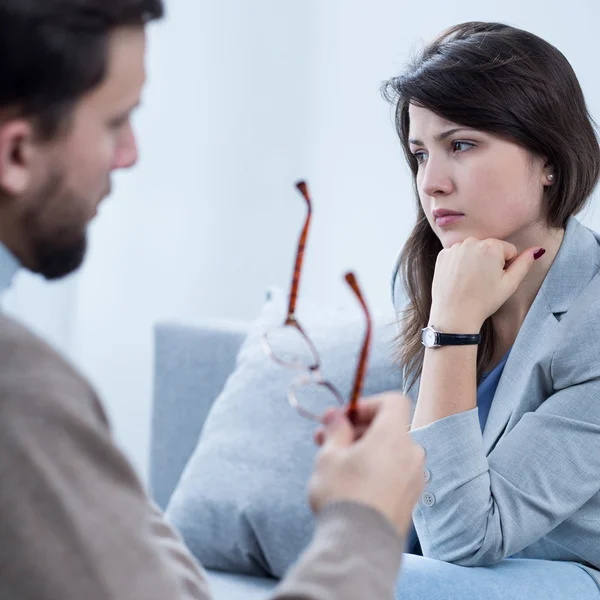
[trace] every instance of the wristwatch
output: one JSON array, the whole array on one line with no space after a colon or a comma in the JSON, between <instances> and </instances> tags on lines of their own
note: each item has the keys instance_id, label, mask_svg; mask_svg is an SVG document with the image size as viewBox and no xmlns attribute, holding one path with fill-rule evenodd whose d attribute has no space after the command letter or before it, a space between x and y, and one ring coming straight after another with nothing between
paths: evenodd
<instances>
[{"instance_id":1,"label":"wristwatch","mask_svg":"<svg viewBox=\"0 0 600 600\"><path fill-rule=\"evenodd\" d=\"M453 334L443 333L437 330L432 326L430 326L421 330L421 343L427 348L435 348L443 346L479 345L481 341L481 334Z\"/></svg>"}]
</instances>

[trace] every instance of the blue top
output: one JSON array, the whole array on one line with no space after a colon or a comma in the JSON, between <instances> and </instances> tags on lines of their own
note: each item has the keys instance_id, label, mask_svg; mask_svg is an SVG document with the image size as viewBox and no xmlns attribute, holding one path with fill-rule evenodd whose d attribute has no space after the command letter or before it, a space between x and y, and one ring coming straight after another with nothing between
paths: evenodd
<instances>
[{"instance_id":1,"label":"blue top","mask_svg":"<svg viewBox=\"0 0 600 600\"><path fill-rule=\"evenodd\" d=\"M494 396L510 352L510 349L496 367L492 371L483 374L477 390L477 404L479 418L482 434L485 427ZM423 555L415 529L413 524L409 537L407 548L407 552L412 554Z\"/></svg>"},{"instance_id":2,"label":"blue top","mask_svg":"<svg viewBox=\"0 0 600 600\"><path fill-rule=\"evenodd\" d=\"M0 245L0 295L9 288L13 279L20 267L18 260L14 256L1 242Z\"/></svg>"},{"instance_id":3,"label":"blue top","mask_svg":"<svg viewBox=\"0 0 600 600\"><path fill-rule=\"evenodd\" d=\"M497 387L510 353L510 349L501 360L497 366L492 371L483 374L477 390L477 401L478 413L482 434L485 427L491 406Z\"/></svg>"}]
</instances>

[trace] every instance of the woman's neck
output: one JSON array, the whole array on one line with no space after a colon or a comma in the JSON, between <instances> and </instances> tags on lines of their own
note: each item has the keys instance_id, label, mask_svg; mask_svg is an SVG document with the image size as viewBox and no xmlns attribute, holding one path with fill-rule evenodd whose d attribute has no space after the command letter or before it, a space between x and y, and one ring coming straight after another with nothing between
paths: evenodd
<instances>
[{"instance_id":1,"label":"woman's neck","mask_svg":"<svg viewBox=\"0 0 600 600\"><path fill-rule=\"evenodd\" d=\"M498 344L495 360L500 358L510 349L516 338L523 322L560 248L564 235L564 229L550 229L544 226L536 226L507 241L513 243L517 248L519 252L536 245L544 248L547 252L534 265L519 287L516 293L493 315L492 319L497 336Z\"/></svg>"}]
</instances>

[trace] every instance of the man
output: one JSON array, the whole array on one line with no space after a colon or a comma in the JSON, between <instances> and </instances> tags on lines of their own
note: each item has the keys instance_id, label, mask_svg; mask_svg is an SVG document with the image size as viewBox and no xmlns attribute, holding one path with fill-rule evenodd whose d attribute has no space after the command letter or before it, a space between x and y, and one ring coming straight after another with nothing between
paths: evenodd
<instances>
[{"instance_id":1,"label":"man","mask_svg":"<svg viewBox=\"0 0 600 600\"><path fill-rule=\"evenodd\" d=\"M102 408L89 384L60 356L16 322L0 317L0 598L25 600L176 599L209 599L203 572L144 491L128 463L113 443ZM20 266L53 280L78 269L85 255L87 226L110 189L110 172L134 166L138 155L130 120L144 84L145 24L163 15L162 0L0 0L0 291L6 289ZM275 598L391 598L413 505L422 489L423 452L407 435L408 408L404 399L390 393L363 403L356 426L340 412L330 412L317 436L321 449L310 488L310 499L318 521L314 541L275 594Z\"/></svg>"}]
</instances>

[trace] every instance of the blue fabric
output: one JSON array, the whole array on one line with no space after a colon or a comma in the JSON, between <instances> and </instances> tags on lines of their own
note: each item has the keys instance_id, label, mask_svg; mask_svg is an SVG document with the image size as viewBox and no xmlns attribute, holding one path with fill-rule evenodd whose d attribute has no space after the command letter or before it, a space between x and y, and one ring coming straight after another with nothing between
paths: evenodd
<instances>
[{"instance_id":1,"label":"blue fabric","mask_svg":"<svg viewBox=\"0 0 600 600\"><path fill-rule=\"evenodd\" d=\"M484 373L477 390L477 404L480 424L482 433L484 430L494 396L503 371L510 353L510 349L496 367L490 372Z\"/></svg>"},{"instance_id":2,"label":"blue fabric","mask_svg":"<svg viewBox=\"0 0 600 600\"><path fill-rule=\"evenodd\" d=\"M15 275L20 267L19 263L12 253L2 244L0 242L0 294L7 290L10 286Z\"/></svg>"},{"instance_id":3,"label":"blue fabric","mask_svg":"<svg viewBox=\"0 0 600 600\"><path fill-rule=\"evenodd\" d=\"M477 390L477 403L480 426L483 433L495 393L503 371L510 354L510 349L504 356L498 365L492 371L484 373ZM408 538L407 545L407 552L417 555L422 555L422 551L414 525L412 525Z\"/></svg>"},{"instance_id":4,"label":"blue fabric","mask_svg":"<svg viewBox=\"0 0 600 600\"><path fill-rule=\"evenodd\" d=\"M396 590L396 599L401 600L510 600L562 600L566 599L589 600L600 600L600 591L594 580L587 571L575 562L556 561L529 559L515 559L505 560L490 566L474 567L464 567L422 556L404 555L401 571Z\"/></svg>"},{"instance_id":5,"label":"blue fabric","mask_svg":"<svg viewBox=\"0 0 600 600\"><path fill-rule=\"evenodd\" d=\"M255 577L228 572L224 572L207 570L206 573L209 586L212 596L215 600L264 600L272 594L279 581L271 578Z\"/></svg>"}]
</instances>

